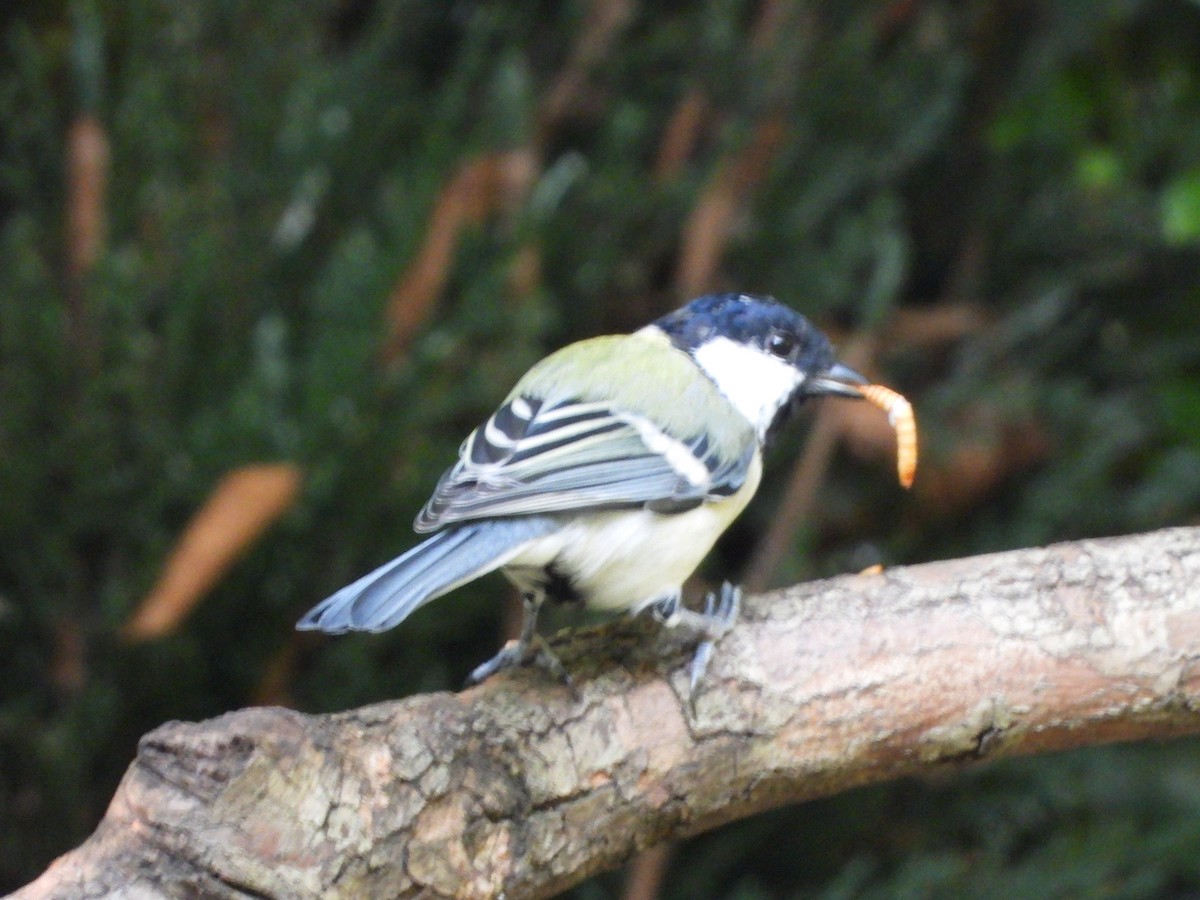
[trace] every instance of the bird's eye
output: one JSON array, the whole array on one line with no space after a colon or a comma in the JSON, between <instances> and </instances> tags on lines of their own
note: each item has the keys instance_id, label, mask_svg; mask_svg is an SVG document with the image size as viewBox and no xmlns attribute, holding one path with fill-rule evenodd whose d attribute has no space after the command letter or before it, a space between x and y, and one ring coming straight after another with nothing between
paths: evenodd
<instances>
[{"instance_id":1,"label":"bird's eye","mask_svg":"<svg viewBox=\"0 0 1200 900\"><path fill-rule=\"evenodd\" d=\"M778 357L785 359L789 358L795 349L796 345L796 340L792 335L780 332L776 332L769 335L766 342L766 348L769 353Z\"/></svg>"}]
</instances>

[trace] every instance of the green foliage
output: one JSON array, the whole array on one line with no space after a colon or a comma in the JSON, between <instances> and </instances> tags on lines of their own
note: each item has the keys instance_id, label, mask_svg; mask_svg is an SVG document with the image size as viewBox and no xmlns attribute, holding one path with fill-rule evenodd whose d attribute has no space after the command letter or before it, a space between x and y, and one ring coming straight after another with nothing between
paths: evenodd
<instances>
[{"instance_id":1,"label":"green foliage","mask_svg":"<svg viewBox=\"0 0 1200 900\"><path fill-rule=\"evenodd\" d=\"M875 562L906 562L1196 521L1200 489L1200 8L1177 0L1058 0L1033 7L990 0L796 5L766 38L753 36L764 4L730 1L635 6L605 42L594 4L324 0L290 3L80 0L9 4L0 14L0 637L6 686L0 694L0 891L24 882L93 828L141 734L167 718L201 718L258 700L274 665L292 659L285 695L301 709L328 710L450 685L494 649L503 584L491 579L428 607L390 635L292 642L292 623L314 601L415 542L408 523L462 438L538 356L573 338L637 326L680 302L674 283L691 216L720 172L743 173L714 285L774 293L831 327L881 336L876 369L915 401L923 433L922 478L952 478L953 506L900 495L885 464L840 458L779 581ZM889 785L761 817L684 847L665 894L680 897L1171 896L1199 890L1200 771L1193 744L1102 749L999 766L934 783ZM218 584L175 635L130 646L118 634L194 512L226 471L254 461L293 461L305 471L298 503ZM467 216L433 304L393 365L383 365L388 301L418 258L447 186L468 162L519 149L534 161L533 184L507 207ZM90 113L109 142L101 254L80 280L63 236L70 201L70 133ZM736 573L769 521L774 500L763 496L714 553L713 573ZM926 341L893 338L903 315L935 314L968 302L979 320L956 337ZM669 172L658 168L666 131L689 91L704 100L694 139ZM582 77L555 119L547 99L582 58ZM767 477L782 479L800 447L802 429L780 446ZM987 478L957 465L965 445L997 462ZM540 265L523 288L513 273L533 250ZM610 894L613 877L579 888L580 898Z\"/></svg>"}]
</instances>

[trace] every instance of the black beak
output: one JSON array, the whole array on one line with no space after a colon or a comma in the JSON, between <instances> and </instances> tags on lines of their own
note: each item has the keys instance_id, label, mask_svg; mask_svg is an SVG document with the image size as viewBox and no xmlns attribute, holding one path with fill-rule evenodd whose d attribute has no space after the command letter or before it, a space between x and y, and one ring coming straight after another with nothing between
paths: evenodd
<instances>
[{"instance_id":1,"label":"black beak","mask_svg":"<svg viewBox=\"0 0 1200 900\"><path fill-rule=\"evenodd\" d=\"M805 386L804 391L807 396L835 396L856 399L864 399L857 387L871 384L866 378L851 368L841 363L836 363L820 376L812 378Z\"/></svg>"}]
</instances>

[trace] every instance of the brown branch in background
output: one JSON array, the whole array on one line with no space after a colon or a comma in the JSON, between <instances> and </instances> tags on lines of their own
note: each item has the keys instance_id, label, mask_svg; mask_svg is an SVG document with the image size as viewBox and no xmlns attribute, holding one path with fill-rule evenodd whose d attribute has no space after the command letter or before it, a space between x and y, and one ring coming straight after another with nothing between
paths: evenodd
<instances>
[{"instance_id":1,"label":"brown branch in background","mask_svg":"<svg viewBox=\"0 0 1200 900\"><path fill-rule=\"evenodd\" d=\"M589 73L633 12L629 0L596 0L590 5L583 32L566 66L543 102L535 136L528 146L480 157L463 164L443 189L434 204L424 242L390 296L385 315L387 334L383 362L394 364L431 313L449 278L459 240L465 227L478 225L496 213L514 214L524 202L540 171L540 146L578 96ZM534 290L540 278L540 261L536 248L526 247L519 250L510 275L510 284L518 293Z\"/></svg>"},{"instance_id":2,"label":"brown branch in background","mask_svg":"<svg viewBox=\"0 0 1200 900\"><path fill-rule=\"evenodd\" d=\"M919 9L919 4L914 0L893 0L881 6L873 15L875 28L879 31L881 39L887 41L893 40L898 32L911 25L914 18Z\"/></svg>"},{"instance_id":3,"label":"brown branch in background","mask_svg":"<svg viewBox=\"0 0 1200 900\"><path fill-rule=\"evenodd\" d=\"M760 55L770 50L778 41L780 29L786 25L789 10L794 4L793 0L760 0L754 21L748 35L747 46L751 51Z\"/></svg>"},{"instance_id":4,"label":"brown branch in background","mask_svg":"<svg viewBox=\"0 0 1200 900\"><path fill-rule=\"evenodd\" d=\"M756 123L747 142L719 160L707 185L703 189L683 229L675 282L675 293L685 298L695 296L717 287L719 267L735 221L765 179L789 132L786 116L771 111ZM792 90L800 60L815 28L811 9L787 0L763 0L747 40L748 63L762 66L760 93L774 110L787 105L778 101ZM694 100L689 93L677 108L660 149L659 165L667 171L692 142L692 117L700 118L705 98L699 92Z\"/></svg>"},{"instance_id":5,"label":"brown branch in background","mask_svg":"<svg viewBox=\"0 0 1200 900\"><path fill-rule=\"evenodd\" d=\"M463 164L442 190L434 204L424 241L412 263L407 267L390 296L385 307L386 338L383 353L383 363L390 365L399 361L410 342L430 315L445 286L451 271L455 252L464 229L472 225L477 225L502 208L510 208L527 193L535 174L535 163L527 149L482 156Z\"/></svg>"},{"instance_id":6,"label":"brown branch in background","mask_svg":"<svg viewBox=\"0 0 1200 900\"><path fill-rule=\"evenodd\" d=\"M156 584L122 628L122 636L131 643L155 639L174 632L203 596L272 523L291 507L300 488L302 472L292 463L247 466L229 473L217 485L200 511L193 517L171 554Z\"/></svg>"},{"instance_id":7,"label":"brown branch in background","mask_svg":"<svg viewBox=\"0 0 1200 900\"><path fill-rule=\"evenodd\" d=\"M79 617L64 617L55 620L53 634L53 653L49 666L49 677L55 688L67 696L74 695L86 685L88 676L87 659L87 644Z\"/></svg>"},{"instance_id":8,"label":"brown branch in background","mask_svg":"<svg viewBox=\"0 0 1200 900\"><path fill-rule=\"evenodd\" d=\"M662 843L643 851L629 864L625 886L622 895L622 900L653 900L660 896L667 872L672 862L676 845L672 843Z\"/></svg>"},{"instance_id":9,"label":"brown branch in background","mask_svg":"<svg viewBox=\"0 0 1200 900\"><path fill-rule=\"evenodd\" d=\"M65 140L65 220L64 224L65 264L64 292L65 302L65 340L77 369L80 387L97 366L99 357L99 335L93 329L87 294L87 282L104 249L107 229L106 197L110 166L110 147L107 132L99 117L91 112L80 112L67 129ZM69 694L79 691L87 682L87 643L77 618L65 617L55 623L55 651L51 666L51 678L59 689Z\"/></svg>"},{"instance_id":10,"label":"brown branch in background","mask_svg":"<svg viewBox=\"0 0 1200 900\"><path fill-rule=\"evenodd\" d=\"M882 576L842 576L747 600L739 624L722 640L699 694L687 700L688 641L636 618L570 635L554 645L579 687L579 698L534 670L513 671L460 694L436 693L322 717L277 709L247 709L199 724L169 723L147 735L95 835L14 896L18 900L135 894L145 896L537 898L551 896L653 844L701 832L763 810L908 775L949 774L977 761L1200 731L1200 529L1183 528L892 569Z\"/></svg>"},{"instance_id":11,"label":"brown branch in background","mask_svg":"<svg viewBox=\"0 0 1200 900\"><path fill-rule=\"evenodd\" d=\"M250 699L254 705L294 706L291 690L295 667L304 635L294 629L285 637L283 645L272 654L264 666L261 674Z\"/></svg>"},{"instance_id":12,"label":"brown branch in background","mask_svg":"<svg viewBox=\"0 0 1200 900\"><path fill-rule=\"evenodd\" d=\"M963 410L952 424L957 435L952 447L935 467L923 469L915 490L918 512L928 520L949 518L976 507L1014 474L1030 469L1053 453L1053 443L1045 427L1033 418L1015 419L1002 418L997 410L980 404Z\"/></svg>"},{"instance_id":13,"label":"brown branch in background","mask_svg":"<svg viewBox=\"0 0 1200 900\"><path fill-rule=\"evenodd\" d=\"M984 309L976 304L962 302L954 303L947 302L928 308L896 308L890 315L885 329L886 343L899 352L914 350L935 350L945 345L954 343L977 333L988 324L988 317Z\"/></svg>"},{"instance_id":14,"label":"brown branch in background","mask_svg":"<svg viewBox=\"0 0 1200 900\"><path fill-rule=\"evenodd\" d=\"M386 366L397 363L432 312L450 276L456 250L465 228L482 223L490 216L502 212L514 214L524 202L541 169L541 149L566 113L578 103L589 76L635 11L631 0L593 0L571 55L541 105L531 144L505 152L489 154L464 163L445 185L434 204L423 244L393 290L385 307L386 336L382 358ZM520 248L510 274L510 284L517 293L534 290L540 278L540 257L535 247Z\"/></svg>"},{"instance_id":15,"label":"brown branch in background","mask_svg":"<svg viewBox=\"0 0 1200 900\"><path fill-rule=\"evenodd\" d=\"M804 77L803 67L812 47L820 42L822 30L821 5L793 0L762 0L749 35L749 48L754 58L763 61L763 71L757 76L761 83L759 89L762 96L771 98L772 104L794 108L796 86Z\"/></svg>"},{"instance_id":16,"label":"brown branch in background","mask_svg":"<svg viewBox=\"0 0 1200 900\"><path fill-rule=\"evenodd\" d=\"M110 163L110 150L108 136L103 124L95 114L83 113L76 118L67 131L66 174L66 251L68 324L70 341L79 357L87 363L93 359L96 349L90 327L85 290L86 281L103 251L106 237L106 197Z\"/></svg>"},{"instance_id":17,"label":"brown branch in background","mask_svg":"<svg viewBox=\"0 0 1200 900\"><path fill-rule=\"evenodd\" d=\"M653 170L653 178L658 183L666 183L678 177L693 154L702 134L710 112L710 107L707 97L698 87L692 87L680 99L665 126Z\"/></svg>"},{"instance_id":18,"label":"brown branch in background","mask_svg":"<svg viewBox=\"0 0 1200 900\"><path fill-rule=\"evenodd\" d=\"M675 281L675 292L682 297L691 297L716 288L721 259L733 229L733 223L752 198L753 193L765 179L773 162L789 133L787 118L778 112L769 112L753 126L751 136L743 146L726 154L717 164L708 183L701 193L683 230ZM775 110L785 106L778 100L789 93L797 77L797 69L810 35L815 29L807 6L784 0L765 0L759 8L747 42L748 64L761 66L759 95ZM676 116L690 111L677 109Z\"/></svg>"},{"instance_id":19,"label":"brown branch in background","mask_svg":"<svg viewBox=\"0 0 1200 900\"><path fill-rule=\"evenodd\" d=\"M756 125L750 140L735 154L731 154L719 162L712 177L704 188L683 229L675 284L677 293L685 297L697 296L715 287L722 256L732 232L732 225L757 186L764 179L775 156L787 136L786 122L780 116L770 116Z\"/></svg>"},{"instance_id":20,"label":"brown branch in background","mask_svg":"<svg viewBox=\"0 0 1200 900\"><path fill-rule=\"evenodd\" d=\"M106 234L106 213L105 204L110 158L109 142L105 128L94 114L82 114L71 124L67 136L67 256L68 276L77 283L87 276L102 252Z\"/></svg>"},{"instance_id":21,"label":"brown branch in background","mask_svg":"<svg viewBox=\"0 0 1200 900\"><path fill-rule=\"evenodd\" d=\"M541 282L542 274L542 260L540 249L536 244L529 241L518 248L509 267L506 280L506 287L510 296L517 297L527 296L537 290Z\"/></svg>"},{"instance_id":22,"label":"brown branch in background","mask_svg":"<svg viewBox=\"0 0 1200 900\"><path fill-rule=\"evenodd\" d=\"M580 32L562 69L553 80L540 106L534 142L539 148L543 147L570 112L582 106L588 80L592 73L612 47L613 43L631 19L635 10L633 0L592 0L588 7Z\"/></svg>"},{"instance_id":23,"label":"brown branch in background","mask_svg":"<svg viewBox=\"0 0 1200 900\"><path fill-rule=\"evenodd\" d=\"M969 298L978 296L986 274L989 256L987 226L977 216L968 223L962 235L953 264L948 269L937 307L941 308L963 304Z\"/></svg>"}]
</instances>

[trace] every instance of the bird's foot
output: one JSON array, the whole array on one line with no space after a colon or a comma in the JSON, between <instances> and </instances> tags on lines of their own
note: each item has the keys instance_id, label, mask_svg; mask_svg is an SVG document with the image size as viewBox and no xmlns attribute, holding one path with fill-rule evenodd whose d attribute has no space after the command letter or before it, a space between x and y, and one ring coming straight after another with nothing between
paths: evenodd
<instances>
[{"instance_id":1,"label":"bird's foot","mask_svg":"<svg viewBox=\"0 0 1200 900\"><path fill-rule=\"evenodd\" d=\"M547 672L571 690L573 695L579 696L573 680L562 663L546 644L540 636L535 636L531 641L512 640L508 642L495 656L478 666L469 675L464 686L469 687L480 683L498 672L515 667L533 665Z\"/></svg>"},{"instance_id":2,"label":"bird's foot","mask_svg":"<svg viewBox=\"0 0 1200 900\"><path fill-rule=\"evenodd\" d=\"M737 619L740 610L741 590L726 581L718 593L711 592L706 595L703 613L682 607L678 595L668 596L651 607L656 618L671 627L685 627L697 633L701 639L696 648L689 671L689 683L690 695L694 698L696 690L708 667L716 642L731 630Z\"/></svg>"},{"instance_id":3,"label":"bird's foot","mask_svg":"<svg viewBox=\"0 0 1200 900\"><path fill-rule=\"evenodd\" d=\"M700 616L699 626L702 637L695 651L689 673L689 688L691 696L695 696L697 686L705 674L716 643L733 628L740 611L741 589L725 581L720 590L719 595L711 592L706 595L704 612L696 615Z\"/></svg>"}]
</instances>

